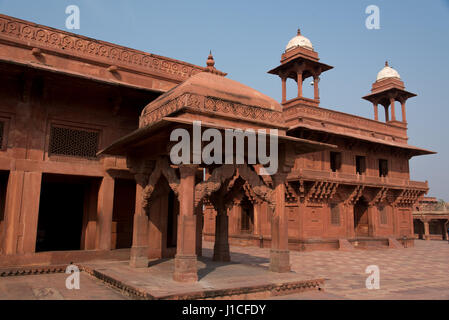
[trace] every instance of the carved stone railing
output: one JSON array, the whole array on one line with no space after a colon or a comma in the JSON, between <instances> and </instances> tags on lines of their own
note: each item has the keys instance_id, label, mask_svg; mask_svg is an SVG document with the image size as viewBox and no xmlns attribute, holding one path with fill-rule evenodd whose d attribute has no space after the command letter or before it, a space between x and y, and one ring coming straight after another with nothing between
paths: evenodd
<instances>
[{"instance_id":1,"label":"carved stone railing","mask_svg":"<svg viewBox=\"0 0 449 320\"><path fill-rule=\"evenodd\" d=\"M283 104L284 108L284 116L287 123L291 127L299 124L307 120L313 125L320 126L330 124L329 128L338 133L337 129L341 128L341 133L346 133L365 136L372 138L383 139L403 143L407 143L407 125L400 122L390 123L385 123L358 116L319 107L314 107L311 102L296 101L298 99L293 99Z\"/></svg>"},{"instance_id":2,"label":"carved stone railing","mask_svg":"<svg viewBox=\"0 0 449 320\"><path fill-rule=\"evenodd\" d=\"M428 190L428 182L414 181L406 179L387 177L370 176L345 173L333 172L305 169L296 169L291 172L288 177L288 180L298 179L307 180L317 180L315 179L338 182L342 184L359 184L377 186L383 186L400 187L424 190Z\"/></svg>"}]
</instances>

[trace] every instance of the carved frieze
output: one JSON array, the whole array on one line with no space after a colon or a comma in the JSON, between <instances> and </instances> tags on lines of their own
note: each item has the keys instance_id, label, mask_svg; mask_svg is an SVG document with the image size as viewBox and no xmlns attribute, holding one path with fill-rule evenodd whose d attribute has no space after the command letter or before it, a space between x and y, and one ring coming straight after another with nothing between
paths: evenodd
<instances>
[{"instance_id":1,"label":"carved frieze","mask_svg":"<svg viewBox=\"0 0 449 320\"><path fill-rule=\"evenodd\" d=\"M139 123L139 127L144 127L169 115L183 108L192 108L197 110L200 112L212 112L219 115L235 117L251 120L265 121L282 126L283 124L283 117L281 112L257 107L259 106L245 105L212 97L206 97L196 94L186 93L154 109L145 110L145 112L140 118Z\"/></svg>"},{"instance_id":2,"label":"carved frieze","mask_svg":"<svg viewBox=\"0 0 449 320\"><path fill-rule=\"evenodd\" d=\"M184 80L196 73L203 71L203 68L160 56L149 54L132 49L115 45L62 31L14 19L6 16L0 15L0 37L5 38L12 38L23 41L28 45L33 45L60 50L78 56L82 55L93 60L99 60L107 62L112 65L120 65L132 68L138 68L150 72L156 72L165 74L170 77L174 77L180 80Z\"/></svg>"}]
</instances>

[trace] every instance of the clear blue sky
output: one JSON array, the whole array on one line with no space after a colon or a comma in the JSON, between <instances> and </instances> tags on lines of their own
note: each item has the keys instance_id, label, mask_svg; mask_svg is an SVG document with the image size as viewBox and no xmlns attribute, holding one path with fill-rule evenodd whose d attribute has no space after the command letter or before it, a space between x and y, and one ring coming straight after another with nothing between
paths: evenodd
<instances>
[{"instance_id":1,"label":"clear blue sky","mask_svg":"<svg viewBox=\"0 0 449 320\"><path fill-rule=\"evenodd\" d=\"M83 35L190 62L204 66L209 50L213 51L217 68L228 73L228 77L248 85L280 101L281 92L280 79L265 72L277 65L288 41L296 34L296 29L300 27L303 34L311 40L322 61L336 68L322 75L320 86L321 106L366 117L372 117L372 105L360 98L370 91L371 85L386 59L400 74L407 90L417 93L418 97L410 99L407 104L410 144L437 151L437 155L416 157L411 160L411 175L413 180L428 180L431 188L429 194L449 201L449 109L447 96L449 68L449 0L414 1L386 0L305 1L197 0L186 1L114 0L0 0L0 12L9 15L65 30L65 8L71 4L79 5L81 13L81 28L75 32ZM365 26L365 8L372 3L380 8L380 30L368 30Z\"/></svg>"}]
</instances>

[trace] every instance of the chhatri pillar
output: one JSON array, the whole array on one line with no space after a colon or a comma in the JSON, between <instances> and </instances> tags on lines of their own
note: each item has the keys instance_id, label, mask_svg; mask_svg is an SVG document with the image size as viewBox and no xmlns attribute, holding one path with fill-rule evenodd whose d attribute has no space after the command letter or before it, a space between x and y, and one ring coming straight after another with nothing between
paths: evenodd
<instances>
[{"instance_id":1,"label":"chhatri pillar","mask_svg":"<svg viewBox=\"0 0 449 320\"><path fill-rule=\"evenodd\" d=\"M362 98L373 103L374 109L374 120L378 120L378 112L377 107L379 103L385 107L385 121L397 122L395 111L395 101L399 101L401 103L402 121L406 125L406 112L405 105L407 99L416 96L416 94L406 91L404 83L401 79L399 73L389 65L387 60L383 69L378 74L376 80L372 85L371 93ZM390 114L388 113L390 107Z\"/></svg>"},{"instance_id":2,"label":"chhatri pillar","mask_svg":"<svg viewBox=\"0 0 449 320\"><path fill-rule=\"evenodd\" d=\"M180 211L178 219L177 249L175 259L175 268L173 278L175 281L184 282L194 282L198 280L197 271L196 238L196 232L197 218L195 214L195 176L197 169L197 165L182 165L179 167L180 175L180 190L179 197Z\"/></svg>"},{"instance_id":3,"label":"chhatri pillar","mask_svg":"<svg viewBox=\"0 0 449 320\"><path fill-rule=\"evenodd\" d=\"M290 40L281 56L280 65L272 70L268 71L268 73L278 75L282 81L282 104L291 104L290 100L302 103L307 100L307 105L319 106L319 79L320 74L333 68L333 67L320 62L318 54L314 49L310 40L301 34L301 32L298 28L297 35ZM286 96L286 82L289 78L297 82L297 97L287 101ZM313 99L303 97L303 82L310 77L313 77L314 91L314 95Z\"/></svg>"}]
</instances>

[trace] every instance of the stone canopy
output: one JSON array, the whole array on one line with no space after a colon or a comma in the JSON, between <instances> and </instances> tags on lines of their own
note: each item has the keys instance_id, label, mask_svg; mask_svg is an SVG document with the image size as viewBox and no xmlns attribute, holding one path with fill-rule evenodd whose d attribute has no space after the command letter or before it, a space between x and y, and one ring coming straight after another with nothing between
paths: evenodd
<instances>
[{"instance_id":1,"label":"stone canopy","mask_svg":"<svg viewBox=\"0 0 449 320\"><path fill-rule=\"evenodd\" d=\"M138 185L134 223L133 246L131 250L130 266L145 268L153 250L151 240L157 232L147 229L148 222L168 214L167 210L157 205L156 195L173 193L179 204L174 280L184 282L197 281L197 255L201 254L201 238L202 204L209 203L217 210L215 245L213 259L217 261L230 261L228 227L228 211L234 204L234 200L249 188L261 201L265 201L271 207L272 249L270 259L270 270L276 272L290 272L288 244L288 219L284 210L287 175L291 170L298 155L305 153L320 151L336 147L324 143L287 136L281 105L271 98L249 87L224 77L222 73L213 67L213 59L210 54L208 62L208 70L197 74L159 97L144 108L139 120L139 129L118 140L99 154L126 155L129 169L134 175ZM244 163L216 163L208 164L203 160L196 164L186 163L172 164L168 156L172 145L170 137L174 129L182 128L195 136L193 123L200 120L202 127L215 129L221 132L231 129L248 130L266 130L270 136L276 135L276 171L271 172L271 177L264 178L256 173L261 164L248 161L249 157L254 151L250 151L248 138L248 148L243 150L245 154ZM272 142L263 142L265 150ZM237 146L230 152L236 155Z\"/></svg>"}]
</instances>

